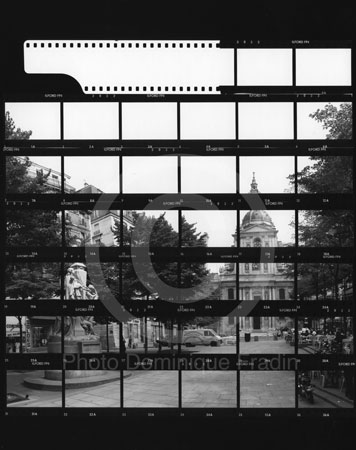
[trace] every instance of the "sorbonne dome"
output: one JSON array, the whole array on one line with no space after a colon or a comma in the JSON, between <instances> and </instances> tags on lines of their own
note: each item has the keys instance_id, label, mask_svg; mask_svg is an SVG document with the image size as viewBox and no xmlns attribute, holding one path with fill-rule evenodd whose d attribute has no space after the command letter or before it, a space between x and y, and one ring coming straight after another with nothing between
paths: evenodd
<instances>
[{"instance_id":1,"label":"sorbonne dome","mask_svg":"<svg viewBox=\"0 0 356 450\"><path fill-rule=\"evenodd\" d=\"M239 282L238 291L236 287L236 264L228 264L225 269L219 275L219 280L222 291L222 299L245 301L288 300L293 298L294 292L294 282L287 264L258 261L247 261L238 264L238 274ZM266 247L273 248L285 245L278 238L278 231L267 211L263 210L249 210L243 217L240 227L240 247ZM232 334L238 319L240 333L251 332L260 339L266 338L278 328L285 326L293 326L293 322L286 318L270 317L241 317L237 318L230 317L221 319L221 332ZM250 193L259 193L254 173ZM237 244L237 232L233 235L235 247Z\"/></svg>"},{"instance_id":2,"label":"sorbonne dome","mask_svg":"<svg viewBox=\"0 0 356 450\"><path fill-rule=\"evenodd\" d=\"M241 227L242 229L246 229L250 227L252 225L261 225L268 226L271 228L275 228L275 227L271 218L268 213L264 210L252 210L247 212L243 218Z\"/></svg>"}]
</instances>

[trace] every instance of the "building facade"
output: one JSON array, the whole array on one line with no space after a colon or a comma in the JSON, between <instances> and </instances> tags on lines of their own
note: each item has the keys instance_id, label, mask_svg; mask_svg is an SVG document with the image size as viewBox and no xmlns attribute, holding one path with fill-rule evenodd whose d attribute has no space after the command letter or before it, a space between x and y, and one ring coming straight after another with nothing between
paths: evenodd
<instances>
[{"instance_id":1,"label":"building facade","mask_svg":"<svg viewBox=\"0 0 356 450\"><path fill-rule=\"evenodd\" d=\"M236 287L236 264L227 264L220 274L220 283L222 291L221 299L237 300L288 300L294 298L294 276L288 264L255 262L253 263L239 263L239 291L237 296ZM278 239L278 231L266 210L251 210L244 215L240 228L240 247L279 247L284 245ZM239 317L239 323L240 331L259 332L270 332L278 328L289 326L294 327L290 319L282 317ZM223 333L228 334L235 327L235 318L230 317L223 320ZM253 176L250 193L259 193L254 174ZM234 246L237 246L237 233L233 234Z\"/></svg>"}]
</instances>

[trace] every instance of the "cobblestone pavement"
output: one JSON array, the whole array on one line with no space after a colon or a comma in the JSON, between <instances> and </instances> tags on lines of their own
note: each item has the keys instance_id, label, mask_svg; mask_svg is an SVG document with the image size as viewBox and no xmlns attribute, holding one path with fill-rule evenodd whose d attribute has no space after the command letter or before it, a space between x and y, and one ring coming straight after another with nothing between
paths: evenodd
<instances>
[{"instance_id":1,"label":"cobblestone pavement","mask_svg":"<svg viewBox=\"0 0 356 450\"><path fill-rule=\"evenodd\" d=\"M295 407L295 372L291 371L240 371L240 404L241 408L278 408Z\"/></svg>"}]
</instances>

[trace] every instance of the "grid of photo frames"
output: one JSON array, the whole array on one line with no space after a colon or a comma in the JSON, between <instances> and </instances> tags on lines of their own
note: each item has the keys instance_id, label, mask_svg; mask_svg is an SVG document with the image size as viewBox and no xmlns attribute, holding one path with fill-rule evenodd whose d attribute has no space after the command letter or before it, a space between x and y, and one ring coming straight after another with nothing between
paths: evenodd
<instances>
[{"instance_id":1,"label":"grid of photo frames","mask_svg":"<svg viewBox=\"0 0 356 450\"><path fill-rule=\"evenodd\" d=\"M354 413L355 380L353 287L354 283L354 176L350 46L294 45L276 42L272 47L262 43L228 48L233 60L230 82L218 92L187 90L164 96L147 96L125 91L103 97L80 94L42 100L8 97L4 103L6 144L2 156L5 179L5 236L6 254L3 292L6 339L6 413L10 415L52 414L57 415L236 415L349 415ZM84 43L67 43L65 51L84 51ZM56 51L55 42L52 46L27 44L37 51Z\"/></svg>"}]
</instances>

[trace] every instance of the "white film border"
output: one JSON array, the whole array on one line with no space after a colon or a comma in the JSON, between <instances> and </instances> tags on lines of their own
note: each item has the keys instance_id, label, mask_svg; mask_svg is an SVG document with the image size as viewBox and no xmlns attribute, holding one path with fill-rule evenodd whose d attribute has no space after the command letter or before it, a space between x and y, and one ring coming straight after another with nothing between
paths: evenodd
<instances>
[{"instance_id":1,"label":"white film border","mask_svg":"<svg viewBox=\"0 0 356 450\"><path fill-rule=\"evenodd\" d=\"M182 93L206 93L217 94L218 85L233 85L234 73L234 49L226 49L217 47L220 41L83 41L64 41L25 41L24 46L25 73L64 73L76 79L85 93L129 93L133 94Z\"/></svg>"},{"instance_id":2,"label":"white film border","mask_svg":"<svg viewBox=\"0 0 356 450\"><path fill-rule=\"evenodd\" d=\"M24 62L25 72L29 74L67 74L78 82L85 93L92 94L220 94L220 86L233 86L236 72L237 86L293 86L293 65L292 48L267 48L237 49L236 63L235 67L235 49L220 47L219 41L208 40L176 41L147 41L137 40L131 41L43 40L39 41L29 40L24 42ZM351 86L351 49L329 48L296 49L296 86Z\"/></svg>"}]
</instances>

